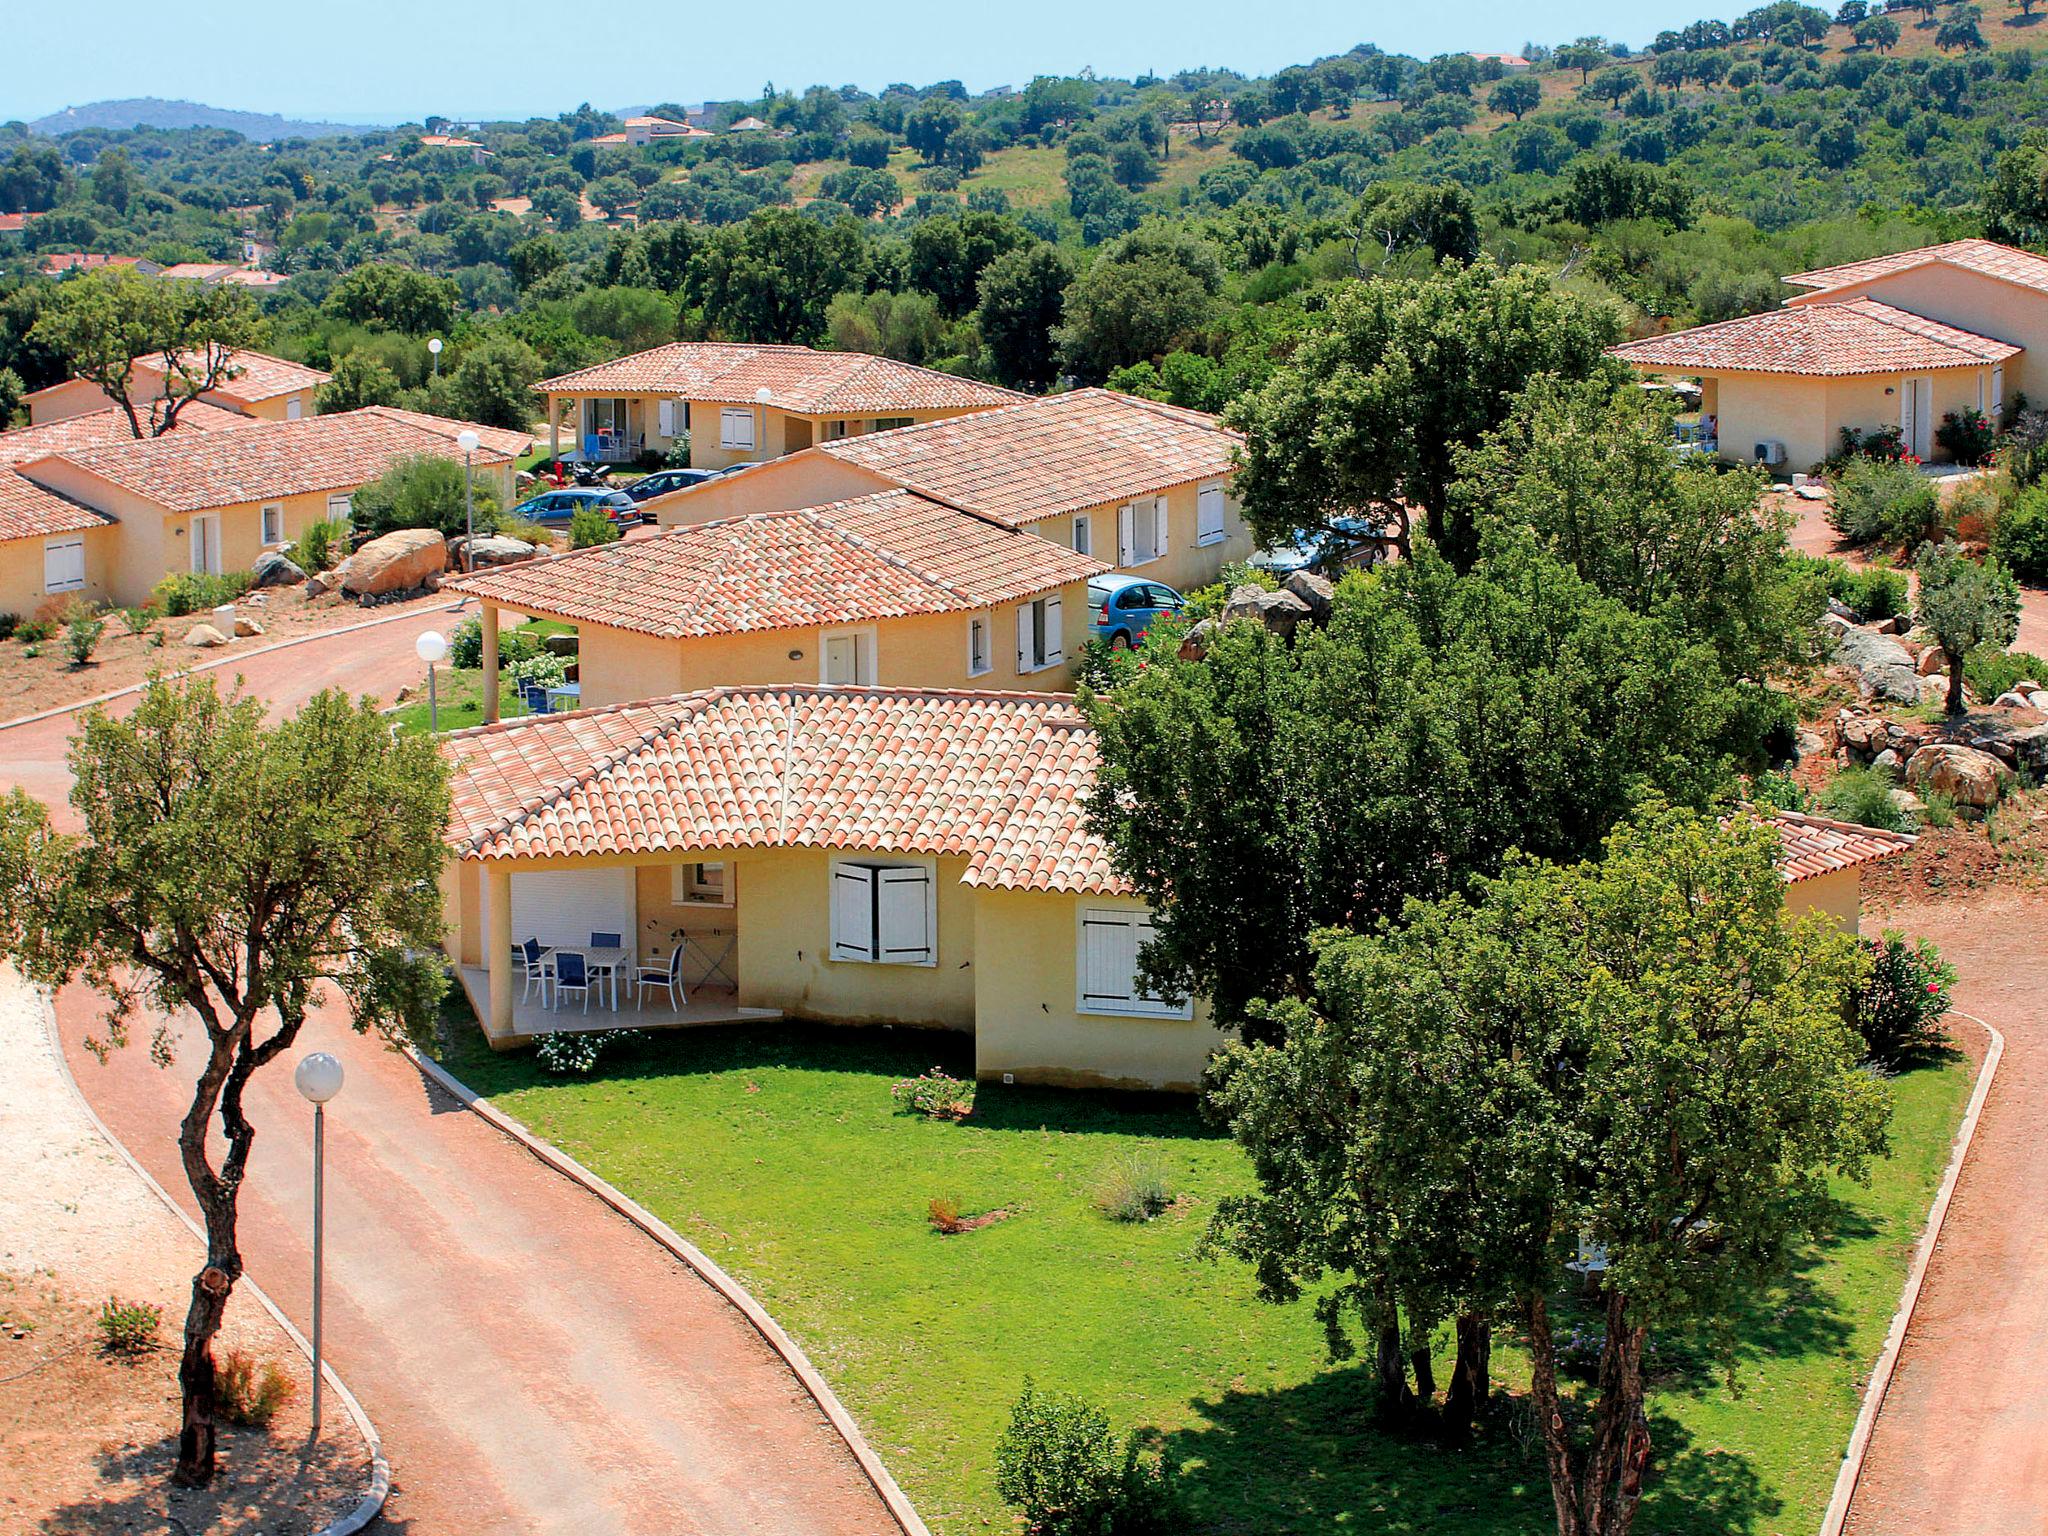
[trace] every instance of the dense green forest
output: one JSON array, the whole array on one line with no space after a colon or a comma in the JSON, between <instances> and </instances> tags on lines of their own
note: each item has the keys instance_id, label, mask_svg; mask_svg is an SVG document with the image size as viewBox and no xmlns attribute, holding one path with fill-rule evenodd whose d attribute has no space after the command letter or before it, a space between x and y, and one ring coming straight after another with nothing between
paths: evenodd
<instances>
[{"instance_id":1,"label":"dense green forest","mask_svg":"<svg viewBox=\"0 0 2048 1536\"><path fill-rule=\"evenodd\" d=\"M33 216L0 244L0 400L61 378L66 364L28 334L55 283L37 271L53 252L123 253L163 261L237 261L254 238L262 264L290 278L260 299L269 348L339 372L330 405L402 399L495 421L525 421L531 379L679 336L792 341L870 350L1030 388L1101 380L1216 409L1259 379L1336 287L1359 276L1490 256L1545 267L1638 330L1743 314L1777 302L1781 273L1975 232L2029 239L2045 196L2031 128L2048 124L2048 75L2028 46L2036 1L1818 9L1789 1L1663 33L1641 50L1595 37L1523 46L1530 68L1460 53L1424 61L1362 45L1258 80L1214 68L1130 79L1040 77L1022 88L971 95L958 83L777 90L706 109L714 131L755 116L770 126L639 146L604 141L622 122L593 108L520 123L425 123L349 136L256 143L228 130L85 129L53 139L0 126L0 210ZM421 142L452 133L485 151ZM438 373L424 343L447 339Z\"/></svg>"}]
</instances>

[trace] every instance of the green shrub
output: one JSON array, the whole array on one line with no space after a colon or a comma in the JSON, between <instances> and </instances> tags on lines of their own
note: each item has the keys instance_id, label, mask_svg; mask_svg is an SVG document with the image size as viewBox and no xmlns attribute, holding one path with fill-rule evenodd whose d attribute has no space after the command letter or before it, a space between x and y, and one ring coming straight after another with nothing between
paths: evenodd
<instances>
[{"instance_id":1,"label":"green shrub","mask_svg":"<svg viewBox=\"0 0 2048 1536\"><path fill-rule=\"evenodd\" d=\"M453 627L449 634L449 664L455 668L474 670L482 668L482 622L480 617L472 616ZM541 637L524 628L501 628L499 636L499 657L501 669L510 669L546 651Z\"/></svg>"},{"instance_id":2,"label":"green shrub","mask_svg":"<svg viewBox=\"0 0 2048 1536\"><path fill-rule=\"evenodd\" d=\"M354 516L375 535L405 528L432 528L449 537L468 532L464 501L465 468L460 462L429 453L400 458L385 473L356 492L353 499ZM497 527L498 503L488 476L474 482L474 529L480 535L492 533Z\"/></svg>"},{"instance_id":3,"label":"green shrub","mask_svg":"<svg viewBox=\"0 0 2048 1536\"><path fill-rule=\"evenodd\" d=\"M1999 513L1990 540L1990 551L2021 580L2034 584L2048 584L2048 483L2034 485L2022 492Z\"/></svg>"},{"instance_id":4,"label":"green shrub","mask_svg":"<svg viewBox=\"0 0 2048 1536\"><path fill-rule=\"evenodd\" d=\"M1935 829L1943 829L1953 825L1956 818L1956 803L1953 796L1931 788L1923 798L1925 809L1922 820L1925 826Z\"/></svg>"},{"instance_id":5,"label":"green shrub","mask_svg":"<svg viewBox=\"0 0 2048 1536\"><path fill-rule=\"evenodd\" d=\"M217 574L199 573L183 573L165 576L152 591L151 603L170 617L181 617L208 610L234 600L248 590L252 579L248 571Z\"/></svg>"},{"instance_id":6,"label":"green shrub","mask_svg":"<svg viewBox=\"0 0 2048 1536\"><path fill-rule=\"evenodd\" d=\"M54 620L42 617L33 617L19 621L13 636L27 646L35 646L49 639L55 632Z\"/></svg>"},{"instance_id":7,"label":"green shrub","mask_svg":"<svg viewBox=\"0 0 2048 1536\"><path fill-rule=\"evenodd\" d=\"M545 1070L558 1075L587 1074L594 1069L601 1056L612 1046L631 1037L633 1031L620 1029L573 1032L553 1032L542 1035L536 1045L536 1057Z\"/></svg>"},{"instance_id":8,"label":"green shrub","mask_svg":"<svg viewBox=\"0 0 2048 1536\"><path fill-rule=\"evenodd\" d=\"M309 574L331 569L349 550L349 524L339 519L313 521L303 529L292 550L293 562Z\"/></svg>"},{"instance_id":9,"label":"green shrub","mask_svg":"<svg viewBox=\"0 0 2048 1536\"><path fill-rule=\"evenodd\" d=\"M541 524L522 520L501 520L496 528L497 533L544 549L553 546L553 531Z\"/></svg>"},{"instance_id":10,"label":"green shrub","mask_svg":"<svg viewBox=\"0 0 2048 1536\"><path fill-rule=\"evenodd\" d=\"M1891 797L1892 781L1884 774L1871 768L1853 767L1842 771L1822 789L1819 798L1824 813L1832 818L1885 830L1902 831L1907 829L1907 817Z\"/></svg>"},{"instance_id":11,"label":"green shrub","mask_svg":"<svg viewBox=\"0 0 2048 1536\"><path fill-rule=\"evenodd\" d=\"M123 608L121 612L124 623L130 634L141 634L147 631L159 615L154 607L147 605Z\"/></svg>"},{"instance_id":12,"label":"green shrub","mask_svg":"<svg viewBox=\"0 0 2048 1536\"><path fill-rule=\"evenodd\" d=\"M1001 1499L1022 1511L1028 1529L1039 1536L1150 1536L1180 1529L1177 1503L1156 1457L1143 1457L1135 1433L1118 1438L1102 1409L1067 1394L1040 1392L1028 1377L996 1451L996 1490Z\"/></svg>"},{"instance_id":13,"label":"green shrub","mask_svg":"<svg viewBox=\"0 0 2048 1536\"><path fill-rule=\"evenodd\" d=\"M595 547L620 540L621 532L615 523L602 512L592 507L584 506L576 509L572 515L570 530L572 548L579 549Z\"/></svg>"},{"instance_id":14,"label":"green shrub","mask_svg":"<svg viewBox=\"0 0 2048 1536\"><path fill-rule=\"evenodd\" d=\"M1827 511L1828 520L1843 537L1856 544L1884 543L1895 546L1913 546L1937 536L1940 528L1940 503L1934 484L1908 463L1861 458L1852 459L1834 479L1832 499Z\"/></svg>"},{"instance_id":15,"label":"green shrub","mask_svg":"<svg viewBox=\"0 0 2048 1536\"><path fill-rule=\"evenodd\" d=\"M1979 646L1967 653L1964 662L1965 681L1978 699L1988 702L2013 689L2022 679L2048 685L2048 659L2026 651L2008 651L1992 646Z\"/></svg>"},{"instance_id":16,"label":"green shrub","mask_svg":"<svg viewBox=\"0 0 2048 1536\"><path fill-rule=\"evenodd\" d=\"M110 1296L103 1305L96 1324L101 1348L110 1353L134 1355L156 1347L163 1309L149 1303L124 1301Z\"/></svg>"},{"instance_id":17,"label":"green shrub","mask_svg":"<svg viewBox=\"0 0 2048 1536\"><path fill-rule=\"evenodd\" d=\"M1750 803L1756 806L1803 813L1811 808L1811 797L1803 785L1791 775L1777 772L1767 772L1756 775L1750 782L1748 796Z\"/></svg>"},{"instance_id":18,"label":"green shrub","mask_svg":"<svg viewBox=\"0 0 2048 1536\"><path fill-rule=\"evenodd\" d=\"M253 1358L238 1348L227 1352L217 1366L216 1379L221 1414L230 1423L241 1427L267 1428L279 1410L296 1395L296 1384L275 1360L265 1360L260 1367Z\"/></svg>"},{"instance_id":19,"label":"green shrub","mask_svg":"<svg viewBox=\"0 0 2048 1536\"><path fill-rule=\"evenodd\" d=\"M1959 465L1980 466L1991 454L1994 443L1994 427L1983 413L1973 408L1944 414L1934 433L1937 443L1948 452Z\"/></svg>"},{"instance_id":20,"label":"green shrub","mask_svg":"<svg viewBox=\"0 0 2048 1536\"><path fill-rule=\"evenodd\" d=\"M955 1079L936 1066L929 1071L915 1078L899 1080L891 1085L890 1094L899 1109L915 1113L930 1119L959 1120L972 1114L977 1086L972 1080Z\"/></svg>"},{"instance_id":21,"label":"green shrub","mask_svg":"<svg viewBox=\"0 0 2048 1536\"><path fill-rule=\"evenodd\" d=\"M0 613L0 642L14 638L22 623L20 616L14 613Z\"/></svg>"},{"instance_id":22,"label":"green shrub","mask_svg":"<svg viewBox=\"0 0 2048 1536\"><path fill-rule=\"evenodd\" d=\"M1861 940L1870 960L1870 971L1850 1002L1852 1017L1871 1058L1894 1067L1938 1049L1945 1041L1939 1023L1949 1006L1949 994L1957 975L1943 960L1934 945L1925 940L1910 941L1898 932L1887 930L1880 939Z\"/></svg>"},{"instance_id":23,"label":"green shrub","mask_svg":"<svg viewBox=\"0 0 2048 1536\"><path fill-rule=\"evenodd\" d=\"M1145 1149L1131 1149L1111 1163L1095 1193L1094 1202L1099 1211L1112 1220L1130 1223L1151 1221L1170 1206L1174 1196L1165 1168L1155 1154Z\"/></svg>"},{"instance_id":24,"label":"green shrub","mask_svg":"<svg viewBox=\"0 0 2048 1536\"><path fill-rule=\"evenodd\" d=\"M105 631L105 620L91 608L80 605L72 610L66 621L65 636L66 649L75 667L83 667L89 663Z\"/></svg>"},{"instance_id":25,"label":"green shrub","mask_svg":"<svg viewBox=\"0 0 2048 1536\"><path fill-rule=\"evenodd\" d=\"M1853 567L1843 559L1800 556L1789 557L1799 568L1810 570L1818 575L1827 594L1849 608L1860 622L1874 623L1907 612L1909 605L1909 584L1905 574L1881 560L1866 567Z\"/></svg>"}]
</instances>

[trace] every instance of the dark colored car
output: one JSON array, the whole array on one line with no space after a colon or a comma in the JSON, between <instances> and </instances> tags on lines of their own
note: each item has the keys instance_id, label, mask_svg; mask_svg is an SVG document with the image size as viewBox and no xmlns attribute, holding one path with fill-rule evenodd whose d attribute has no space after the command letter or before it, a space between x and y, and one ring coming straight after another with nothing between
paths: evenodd
<instances>
[{"instance_id":1,"label":"dark colored car","mask_svg":"<svg viewBox=\"0 0 2048 1536\"><path fill-rule=\"evenodd\" d=\"M544 524L569 524L577 510L588 507L602 512L614 523L637 522L641 515L638 506L622 491L572 487L543 492L514 507L509 514L510 519Z\"/></svg>"},{"instance_id":2,"label":"dark colored car","mask_svg":"<svg viewBox=\"0 0 2048 1536\"><path fill-rule=\"evenodd\" d=\"M1143 641L1153 620L1160 616L1179 616L1185 603L1180 593L1164 584L1117 573L1091 578L1088 584L1089 600L1094 612L1092 633L1117 649L1127 649Z\"/></svg>"},{"instance_id":3,"label":"dark colored car","mask_svg":"<svg viewBox=\"0 0 2048 1536\"><path fill-rule=\"evenodd\" d=\"M721 471L701 468L671 468L654 471L621 488L635 503L642 503L672 492L685 489L719 477Z\"/></svg>"},{"instance_id":4,"label":"dark colored car","mask_svg":"<svg viewBox=\"0 0 2048 1536\"><path fill-rule=\"evenodd\" d=\"M1282 578L1298 570L1309 570L1335 577L1344 570L1368 565L1385 556L1386 541L1378 528L1363 518L1336 518L1327 531L1305 534L1290 544L1272 546L1254 554L1250 563Z\"/></svg>"}]
</instances>

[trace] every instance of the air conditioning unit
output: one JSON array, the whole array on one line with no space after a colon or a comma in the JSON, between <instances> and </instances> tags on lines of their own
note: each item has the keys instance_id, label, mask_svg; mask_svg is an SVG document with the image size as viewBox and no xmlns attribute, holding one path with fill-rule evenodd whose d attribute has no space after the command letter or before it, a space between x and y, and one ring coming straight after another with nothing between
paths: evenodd
<instances>
[{"instance_id":1,"label":"air conditioning unit","mask_svg":"<svg viewBox=\"0 0 2048 1536\"><path fill-rule=\"evenodd\" d=\"M1783 465L1787 460L1787 447L1782 441L1762 441L1754 445L1753 458L1759 465L1772 466Z\"/></svg>"}]
</instances>

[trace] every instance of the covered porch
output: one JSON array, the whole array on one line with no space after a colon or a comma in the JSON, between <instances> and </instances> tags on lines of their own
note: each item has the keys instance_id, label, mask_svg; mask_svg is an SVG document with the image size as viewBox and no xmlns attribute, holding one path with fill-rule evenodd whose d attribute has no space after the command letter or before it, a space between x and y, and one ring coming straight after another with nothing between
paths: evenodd
<instances>
[{"instance_id":1,"label":"covered porch","mask_svg":"<svg viewBox=\"0 0 2048 1536\"><path fill-rule=\"evenodd\" d=\"M549 448L551 457L583 458L612 463L632 463L648 453L663 457L690 428L688 401L667 395L599 393L548 395Z\"/></svg>"},{"instance_id":2,"label":"covered porch","mask_svg":"<svg viewBox=\"0 0 2048 1536\"><path fill-rule=\"evenodd\" d=\"M661 995L621 997L617 1012L593 990L587 1011L574 1003L560 1007L549 1006L538 994L524 997L515 992L510 1028L501 1033L493 1030L490 1020L489 972L479 966L460 966L456 973L493 1050L526 1046L543 1035L621 1029L660 1029L782 1019L780 1010L739 1006L731 988L700 988L689 991L679 1004L671 1007Z\"/></svg>"}]
</instances>

